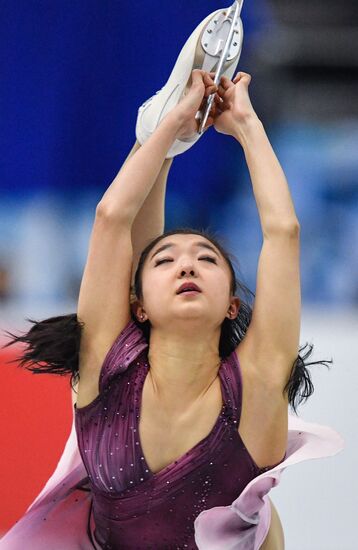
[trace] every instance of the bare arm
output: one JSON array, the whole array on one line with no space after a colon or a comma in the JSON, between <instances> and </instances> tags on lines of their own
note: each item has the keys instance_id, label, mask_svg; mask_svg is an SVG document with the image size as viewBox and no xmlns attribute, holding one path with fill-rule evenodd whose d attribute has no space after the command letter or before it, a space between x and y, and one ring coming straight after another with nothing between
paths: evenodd
<instances>
[{"instance_id":1,"label":"bare arm","mask_svg":"<svg viewBox=\"0 0 358 550\"><path fill-rule=\"evenodd\" d=\"M236 138L242 145L250 175L254 194L257 205L264 237L276 233L278 228L285 229L298 225L298 220L295 211L286 177L268 138L262 123L256 115L248 118L246 124L237 129Z\"/></svg>"},{"instance_id":2,"label":"bare arm","mask_svg":"<svg viewBox=\"0 0 358 550\"><path fill-rule=\"evenodd\" d=\"M236 136L243 148L251 178L252 185L262 227L263 242L258 264L257 273L256 293L251 320L243 341L238 345L236 350L244 376L242 411L240 421L240 434L246 446L260 467L275 464L282 460L287 446L288 420L288 396L283 391L291 373L293 362L297 357L299 346L300 320L299 225L285 175L272 148L262 124L257 117L253 116L240 129Z\"/></svg>"},{"instance_id":3,"label":"bare arm","mask_svg":"<svg viewBox=\"0 0 358 550\"><path fill-rule=\"evenodd\" d=\"M235 136L242 145L250 174L255 198L257 205L263 233L263 243L258 265L257 276L256 295L251 323L239 350L240 355L245 355L245 362L257 370L260 377L268 382L281 386L287 382L293 362L297 357L299 346L301 303L299 258L300 248L300 228L285 175L274 152L261 122L255 115L248 119L246 126L242 125Z\"/></svg>"},{"instance_id":4,"label":"bare arm","mask_svg":"<svg viewBox=\"0 0 358 550\"><path fill-rule=\"evenodd\" d=\"M136 216L132 225L131 232L133 251L133 261L131 283L133 286L135 273L141 253L149 241L164 233L165 221L165 195L168 175L174 158L164 159L162 167L156 180L152 188ZM136 141L122 167L123 168L129 160L141 146L139 142Z\"/></svg>"},{"instance_id":5,"label":"bare arm","mask_svg":"<svg viewBox=\"0 0 358 550\"><path fill-rule=\"evenodd\" d=\"M129 158L105 193L100 202L100 208L107 216L131 227L139 211L143 205L159 175L168 151L176 139L185 139L192 136L198 127L195 115L202 104L204 97L208 97L217 87L210 75L204 71L195 68L191 76L191 83L189 91L179 102L164 118L152 134L140 148ZM164 201L163 189L158 189L158 199ZM212 120L207 124L206 129L212 124Z\"/></svg>"},{"instance_id":6,"label":"bare arm","mask_svg":"<svg viewBox=\"0 0 358 550\"><path fill-rule=\"evenodd\" d=\"M116 337L130 321L130 306L129 301L133 260L132 229L134 221L151 191L162 169L168 151L176 138L184 138L192 133L193 116L197 111L205 87L201 73L194 73L196 81L192 86L191 91L183 100L181 106L171 111L162 121L145 143L134 152L123 166L101 200L96 209L96 217L91 236L88 256L81 284L78 308L78 315L85 323L79 355L80 389L76 404L81 407L92 401L100 392L99 379L99 372L104 359ZM160 199L164 202L164 191L160 190L154 204Z\"/></svg>"},{"instance_id":7,"label":"bare arm","mask_svg":"<svg viewBox=\"0 0 358 550\"><path fill-rule=\"evenodd\" d=\"M159 174L155 183L135 219L132 226L133 262L132 280L133 280L141 252L148 243L150 241L163 233L165 224L165 198L167 179L168 175L173 159L166 159Z\"/></svg>"},{"instance_id":8,"label":"bare arm","mask_svg":"<svg viewBox=\"0 0 358 550\"><path fill-rule=\"evenodd\" d=\"M79 317L84 323L79 354L79 367L80 381L78 387L77 406L83 407L97 397L99 390L99 372L104 359L115 339L131 319L129 300L133 262L132 227L133 221L151 190L165 159L168 150L175 139L178 122L175 117L166 117L156 129L147 141L132 155L121 169L96 208L96 214L90 239L88 255L81 283L77 311Z\"/></svg>"},{"instance_id":9,"label":"bare arm","mask_svg":"<svg viewBox=\"0 0 358 550\"><path fill-rule=\"evenodd\" d=\"M169 114L163 120L146 142L127 160L103 196L99 204L100 208L105 211L106 215L131 227L137 215L144 203L158 177L163 165L167 153L176 138L180 123L176 117Z\"/></svg>"}]
</instances>

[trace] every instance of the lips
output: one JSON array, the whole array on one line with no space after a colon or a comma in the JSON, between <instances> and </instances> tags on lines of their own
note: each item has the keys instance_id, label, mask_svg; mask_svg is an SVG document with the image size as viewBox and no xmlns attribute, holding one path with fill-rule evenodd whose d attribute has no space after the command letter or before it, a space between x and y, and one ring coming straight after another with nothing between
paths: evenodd
<instances>
[{"instance_id":1,"label":"lips","mask_svg":"<svg viewBox=\"0 0 358 550\"><path fill-rule=\"evenodd\" d=\"M177 291L177 295L178 294L186 290L192 290L196 291L201 292L201 289L194 283L190 283L186 282L181 285Z\"/></svg>"}]
</instances>

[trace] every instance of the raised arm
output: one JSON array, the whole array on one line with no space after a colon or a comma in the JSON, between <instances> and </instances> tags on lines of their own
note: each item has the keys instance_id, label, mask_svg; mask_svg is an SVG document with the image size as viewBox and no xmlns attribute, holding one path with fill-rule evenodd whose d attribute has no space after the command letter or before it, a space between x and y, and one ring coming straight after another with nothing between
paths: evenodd
<instances>
[{"instance_id":1,"label":"raised arm","mask_svg":"<svg viewBox=\"0 0 358 550\"><path fill-rule=\"evenodd\" d=\"M97 207L95 220L91 237L88 257L81 284L77 314L80 320L84 322L79 357L79 379L77 406L84 406L92 401L98 394L98 380L101 366L106 355L117 336L130 320L130 291L133 263L132 227L162 169L167 153L176 138L186 138L196 122L194 117L203 98L211 86L211 82L205 83L203 71L193 71L193 82L187 95L169 112L142 146L136 149L127 160L105 193Z\"/></svg>"},{"instance_id":2,"label":"raised arm","mask_svg":"<svg viewBox=\"0 0 358 550\"><path fill-rule=\"evenodd\" d=\"M242 145L250 175L262 229L263 243L258 263L256 292L251 321L244 337L236 349L243 377L242 403L239 432L245 445L260 467L276 464L283 458L287 444L288 424L288 394L283 391L299 351L300 318L299 225L286 178L267 136L262 123L253 109L248 93L251 76L241 71L232 82L224 78L218 92L215 128L220 132L234 136Z\"/></svg>"},{"instance_id":3,"label":"raised arm","mask_svg":"<svg viewBox=\"0 0 358 550\"><path fill-rule=\"evenodd\" d=\"M163 233L165 224L165 198L167 181L168 175L174 158L169 158L164 161L161 169L153 185L142 206L134 219L131 230L133 253L132 284L134 284L134 277L140 256L142 251L149 241L155 238ZM141 146L138 141L136 141L122 167L121 171L129 160Z\"/></svg>"},{"instance_id":4,"label":"raised arm","mask_svg":"<svg viewBox=\"0 0 358 550\"><path fill-rule=\"evenodd\" d=\"M174 158L170 158L165 160L158 176L150 192L135 219L132 226L133 261L132 276L132 285L134 282L134 277L135 273L141 253L145 246L152 240L163 233L165 225L165 198L168 174Z\"/></svg>"},{"instance_id":5,"label":"raised arm","mask_svg":"<svg viewBox=\"0 0 358 550\"><path fill-rule=\"evenodd\" d=\"M251 75L240 71L232 81L223 76L215 97L216 109L214 126L217 131L231 135L236 138L243 148L250 175L262 229L263 243L258 263L256 293L251 321L244 338L237 348L237 353L241 362L249 376L254 375L255 379L264 383L266 387L283 389L290 377L291 370L299 351L300 320L301 306L299 256L300 226L297 218L286 178L267 136L265 130L252 105L248 92Z\"/></svg>"},{"instance_id":6,"label":"raised arm","mask_svg":"<svg viewBox=\"0 0 358 550\"><path fill-rule=\"evenodd\" d=\"M197 132L198 123L195 118L197 112L204 99L204 96L208 96L216 86L209 74L202 70L196 69L192 71L192 81L188 92L162 120L145 143L145 147L139 147L127 160L106 192L100 202L102 210L106 211L107 215L116 220L121 219L131 227L136 216L153 186L161 170L168 151L176 139L187 139ZM206 123L205 129L212 125L212 119Z\"/></svg>"},{"instance_id":7,"label":"raised arm","mask_svg":"<svg viewBox=\"0 0 358 550\"><path fill-rule=\"evenodd\" d=\"M177 121L172 117L165 119L145 143L129 158L105 193L97 208L89 246L88 256L81 283L77 311L78 318L84 322L79 355L79 376L77 406L81 407L90 403L99 394L98 382L101 366L108 351L116 338L130 320L130 293L133 253L131 229L133 221L150 191L161 169L168 150L175 139L177 130Z\"/></svg>"},{"instance_id":8,"label":"raised arm","mask_svg":"<svg viewBox=\"0 0 358 550\"><path fill-rule=\"evenodd\" d=\"M261 224L263 237L263 244L258 263L256 293L251 322L244 339L238 349L241 356L245 355L245 364L258 370L257 374L260 379L283 388L289 378L294 360L298 357L299 345L301 305L299 256L300 252L300 226L297 218L286 178L267 136L262 123L257 116L252 115L238 126L235 137L242 145L250 175Z\"/></svg>"}]
</instances>

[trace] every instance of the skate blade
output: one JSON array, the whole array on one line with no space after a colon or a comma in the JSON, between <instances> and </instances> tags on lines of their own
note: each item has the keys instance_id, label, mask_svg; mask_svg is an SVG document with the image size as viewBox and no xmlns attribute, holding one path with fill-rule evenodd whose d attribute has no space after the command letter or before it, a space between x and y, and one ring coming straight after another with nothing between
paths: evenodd
<instances>
[{"instance_id":1,"label":"skate blade","mask_svg":"<svg viewBox=\"0 0 358 550\"><path fill-rule=\"evenodd\" d=\"M222 76L232 65L237 63L241 54L243 35L242 23L240 17L243 0L236 0L232 6L214 18L203 30L201 38L198 42L195 60L197 67L202 69L207 72L215 72L214 83L218 85ZM206 123L214 100L215 94L211 94L207 99L206 104L196 115L196 119L200 122L198 132L200 135L204 132Z\"/></svg>"}]
</instances>

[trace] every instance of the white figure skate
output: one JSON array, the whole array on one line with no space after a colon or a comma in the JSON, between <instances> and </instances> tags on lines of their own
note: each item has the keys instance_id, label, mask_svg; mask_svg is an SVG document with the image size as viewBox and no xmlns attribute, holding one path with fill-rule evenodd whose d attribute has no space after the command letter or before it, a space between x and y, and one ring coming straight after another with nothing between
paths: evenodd
<instances>
[{"instance_id":1,"label":"white figure skate","mask_svg":"<svg viewBox=\"0 0 358 550\"><path fill-rule=\"evenodd\" d=\"M234 74L241 54L243 38L243 28L240 16L243 3L243 0L236 0L230 7L217 10L206 17L196 28L186 42L179 55L167 83L151 97L142 104L138 111L136 127L136 136L139 143L143 144L153 132L162 120L174 107L187 92L191 84L191 74L194 69L201 69L207 72L215 72L214 82L218 85L222 75L226 76L231 80ZM214 98L214 93L207 98L204 108L195 115L199 125L197 134L189 140L176 140L168 152L166 158L171 158L186 151L198 141L205 131L205 126Z\"/></svg>"}]
</instances>

